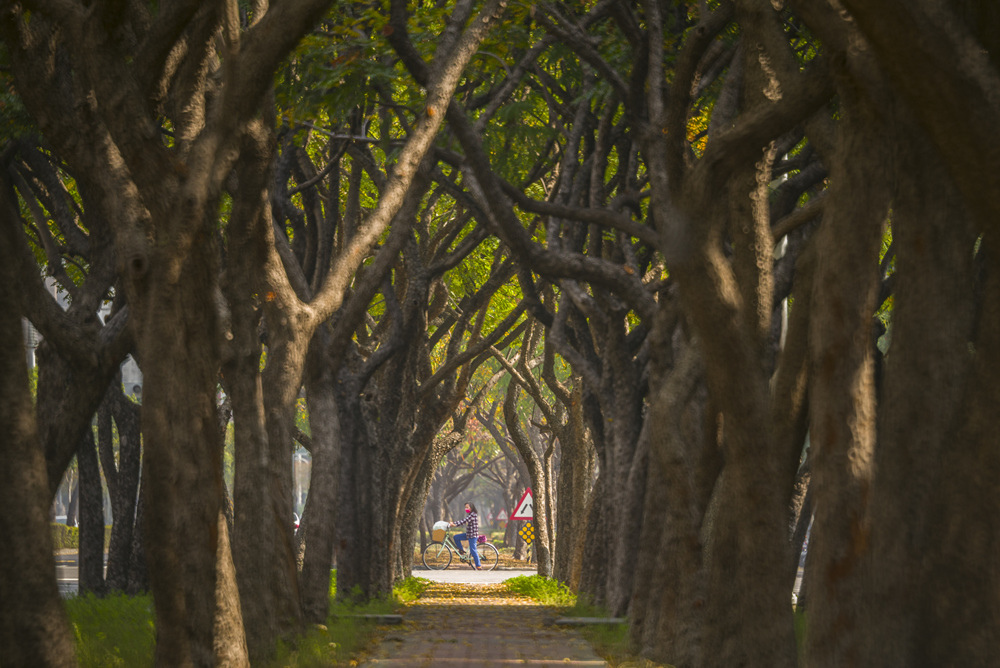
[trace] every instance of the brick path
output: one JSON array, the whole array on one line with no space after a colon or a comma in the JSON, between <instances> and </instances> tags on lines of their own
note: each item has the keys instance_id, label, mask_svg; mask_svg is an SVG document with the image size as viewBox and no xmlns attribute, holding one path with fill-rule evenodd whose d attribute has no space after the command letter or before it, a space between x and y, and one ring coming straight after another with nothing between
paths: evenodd
<instances>
[{"instance_id":1,"label":"brick path","mask_svg":"<svg viewBox=\"0 0 1000 668\"><path fill-rule=\"evenodd\" d=\"M364 666L375 668L403 666L498 666L512 664L536 666L607 666L578 632L550 625L555 613L530 599L507 594L503 585L464 585L433 583L419 600L409 606L405 612L403 625L390 630Z\"/></svg>"}]
</instances>

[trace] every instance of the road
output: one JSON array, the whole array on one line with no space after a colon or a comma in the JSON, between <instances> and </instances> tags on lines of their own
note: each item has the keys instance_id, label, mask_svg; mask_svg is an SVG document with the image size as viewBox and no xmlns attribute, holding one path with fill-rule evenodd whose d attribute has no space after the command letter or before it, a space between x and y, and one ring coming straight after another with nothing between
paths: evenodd
<instances>
[{"instance_id":1,"label":"road","mask_svg":"<svg viewBox=\"0 0 1000 668\"><path fill-rule=\"evenodd\" d=\"M64 596L77 593L78 587L78 552L65 552L55 554L56 574L60 593Z\"/></svg>"},{"instance_id":2,"label":"road","mask_svg":"<svg viewBox=\"0 0 1000 668\"><path fill-rule=\"evenodd\" d=\"M481 584L494 584L519 575L530 575L535 573L535 569L499 569L492 571L475 571L466 565L462 563L460 567L453 566L441 571L432 571L422 567L416 568L412 571L413 575L431 580L435 582L450 583ZM77 593L78 587L78 556L76 552L68 552L55 555L57 580L60 592L64 596Z\"/></svg>"},{"instance_id":3,"label":"road","mask_svg":"<svg viewBox=\"0 0 1000 668\"><path fill-rule=\"evenodd\" d=\"M423 568L414 568L412 572L414 576L428 579L435 582L448 583L477 584L495 584L516 576L527 575L532 575L536 573L536 569L499 569L492 571L475 571L462 563L461 567L452 567L439 571L434 571Z\"/></svg>"}]
</instances>

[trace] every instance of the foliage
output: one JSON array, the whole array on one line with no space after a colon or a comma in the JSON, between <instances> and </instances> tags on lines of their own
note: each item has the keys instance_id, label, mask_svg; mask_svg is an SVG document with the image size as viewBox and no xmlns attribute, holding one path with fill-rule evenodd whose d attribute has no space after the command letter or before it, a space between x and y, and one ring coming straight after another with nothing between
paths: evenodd
<instances>
[{"instance_id":1,"label":"foliage","mask_svg":"<svg viewBox=\"0 0 1000 668\"><path fill-rule=\"evenodd\" d=\"M89 594L68 598L66 604L77 643L77 659L82 667L104 668L109 666L134 667L152 666L155 641L155 623L151 596L128 596L118 593L102 598ZM430 583L427 579L412 577L397 583L391 599L361 603L334 601L336 586L331 584L331 607L327 625L315 625L298 637L279 643L272 665L296 667L346 665L378 639L382 631L372 622L359 620L346 615L391 613L420 596Z\"/></svg>"},{"instance_id":2,"label":"foliage","mask_svg":"<svg viewBox=\"0 0 1000 668\"><path fill-rule=\"evenodd\" d=\"M534 598L542 604L561 607L570 607L576 603L576 596L567 585L552 579L537 575L519 576L507 580L506 584L510 592Z\"/></svg>"},{"instance_id":3,"label":"foliage","mask_svg":"<svg viewBox=\"0 0 1000 668\"><path fill-rule=\"evenodd\" d=\"M59 523L51 523L54 550L70 549L79 549L79 528L69 526ZM110 541L111 529L111 525L106 525L104 535L104 547L107 551Z\"/></svg>"},{"instance_id":4,"label":"foliage","mask_svg":"<svg viewBox=\"0 0 1000 668\"><path fill-rule=\"evenodd\" d=\"M90 593L66 599L66 606L74 633L77 647L77 659L81 667L103 668L108 667L137 668L152 666L155 640L155 630L152 597L148 595L142 596L128 596L118 593L101 598Z\"/></svg>"},{"instance_id":5,"label":"foliage","mask_svg":"<svg viewBox=\"0 0 1000 668\"><path fill-rule=\"evenodd\" d=\"M425 578L415 577L411 576L403 580L394 587L393 592L394 598L401 603L409 603L420 597L428 587L431 581Z\"/></svg>"}]
</instances>

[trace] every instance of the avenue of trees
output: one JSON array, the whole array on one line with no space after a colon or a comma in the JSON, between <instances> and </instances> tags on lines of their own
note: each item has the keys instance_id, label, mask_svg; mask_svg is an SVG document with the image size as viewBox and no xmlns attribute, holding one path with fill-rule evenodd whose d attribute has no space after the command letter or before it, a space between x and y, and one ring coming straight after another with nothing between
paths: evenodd
<instances>
[{"instance_id":1,"label":"avenue of trees","mask_svg":"<svg viewBox=\"0 0 1000 668\"><path fill-rule=\"evenodd\" d=\"M585 1L441 0L128 1L0 0L0 507L0 665L75 666L73 637L54 578L48 509L74 457L80 482L81 588L153 592L159 666L249 665L267 657L278 640L326 618L332 562L339 592L375 598L411 571L415 547L455 496L457 474L493 476L508 503L527 485L534 489L537 568L629 622L630 637L643 657L679 666L989 666L1000 643L1000 423L1000 275L993 248L1000 228L1000 9L978 0L589 0ZM312 454L310 489L299 530L293 530L292 453L298 443ZM808 629L799 652L790 602L800 547L811 525L802 599ZM101 571L101 477L107 484L114 519L107 573ZM123 391L119 368L130 353L143 372L141 404ZM22 320L41 332L36 388L25 362ZM461 463L473 426L496 442L477 464ZM226 429L235 443L232 487L222 475ZM301 401L308 409L308 434L295 423ZM51 284L69 296L66 310L52 297Z\"/></svg>"}]
</instances>

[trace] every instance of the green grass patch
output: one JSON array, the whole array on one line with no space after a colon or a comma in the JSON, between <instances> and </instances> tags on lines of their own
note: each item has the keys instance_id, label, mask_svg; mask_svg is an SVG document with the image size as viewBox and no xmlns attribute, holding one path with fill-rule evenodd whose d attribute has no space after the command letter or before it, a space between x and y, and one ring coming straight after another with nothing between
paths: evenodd
<instances>
[{"instance_id":1,"label":"green grass patch","mask_svg":"<svg viewBox=\"0 0 1000 668\"><path fill-rule=\"evenodd\" d=\"M568 608L576 604L576 596L564 583L537 575L519 576L506 580L507 589L513 593L530 597L545 605L563 608Z\"/></svg>"},{"instance_id":2,"label":"green grass patch","mask_svg":"<svg viewBox=\"0 0 1000 668\"><path fill-rule=\"evenodd\" d=\"M68 598L65 602L75 636L78 662L82 668L144 668L153 665L155 642L155 621L151 596L130 596L115 594L102 598L89 594ZM362 602L350 596L337 601L335 579L330 588L330 612L326 624L312 626L299 636L278 642L273 660L267 664L276 668L306 668L349 665L373 647L385 630L371 621L354 618L349 615L374 614L392 614L420 596L430 583L427 579L411 577L400 582L387 598Z\"/></svg>"},{"instance_id":3,"label":"green grass patch","mask_svg":"<svg viewBox=\"0 0 1000 668\"><path fill-rule=\"evenodd\" d=\"M401 603L406 604L415 600L421 596L431 583L429 579L411 576L402 581L394 587L393 592L394 598Z\"/></svg>"},{"instance_id":4,"label":"green grass patch","mask_svg":"<svg viewBox=\"0 0 1000 668\"><path fill-rule=\"evenodd\" d=\"M101 598L89 593L82 596L67 598L66 605L76 642L78 662L82 668L102 668L107 667L140 668L153 665L153 655L155 640L153 605L151 596L128 596L118 593Z\"/></svg>"}]
</instances>

